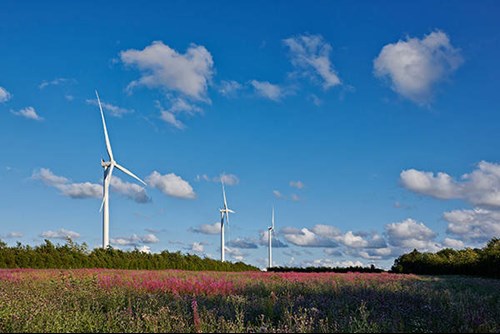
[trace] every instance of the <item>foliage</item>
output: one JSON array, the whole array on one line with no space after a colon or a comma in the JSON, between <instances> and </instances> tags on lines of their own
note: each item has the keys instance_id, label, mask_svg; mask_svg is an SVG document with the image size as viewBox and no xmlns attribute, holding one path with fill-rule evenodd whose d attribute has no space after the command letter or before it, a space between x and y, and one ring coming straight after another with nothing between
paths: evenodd
<instances>
[{"instance_id":1,"label":"foliage","mask_svg":"<svg viewBox=\"0 0 500 334\"><path fill-rule=\"evenodd\" d=\"M437 275L446 275L450 274L457 275L466 275L490 277L500 278L500 238L492 238L483 249L475 249L467 248L460 250L456 250L448 248L441 250L436 253L425 252L421 253L415 249L410 253L402 255L396 259L390 271L398 273L407 273Z\"/></svg>"},{"instance_id":2,"label":"foliage","mask_svg":"<svg viewBox=\"0 0 500 334\"><path fill-rule=\"evenodd\" d=\"M369 267L354 266L346 267L287 267L275 267L267 268L267 271L272 272L301 272L308 273L306 272L315 273L327 272L346 273L350 272L371 273L380 273L385 270L377 268L373 265L372 265Z\"/></svg>"},{"instance_id":3,"label":"foliage","mask_svg":"<svg viewBox=\"0 0 500 334\"><path fill-rule=\"evenodd\" d=\"M242 262L233 263L229 262L223 262L208 258L200 258L199 256L190 254L184 255L179 252L171 253L165 250L158 254L153 254L142 252L136 249L132 251L124 251L110 247L106 249L97 248L90 251L85 243L78 245L69 239L65 245L55 245L46 238L43 244L33 247L28 245L24 246L18 243L16 247L8 247L4 242L0 241L0 268L63 268L67 269L80 268L102 268L125 269L171 269L194 270L239 271L259 270L257 268Z\"/></svg>"},{"instance_id":4,"label":"foliage","mask_svg":"<svg viewBox=\"0 0 500 334\"><path fill-rule=\"evenodd\" d=\"M219 333L260 332L288 333L299 332L327 333L384 332L394 333L429 332L460 333L483 332L499 333L500 280L466 277L425 277L386 273L323 273L209 272L170 270L142 270L90 269L65 270L1 269L0 274L0 332L78 332L82 333L105 332L121 333L160 332L199 332Z\"/></svg>"}]
</instances>

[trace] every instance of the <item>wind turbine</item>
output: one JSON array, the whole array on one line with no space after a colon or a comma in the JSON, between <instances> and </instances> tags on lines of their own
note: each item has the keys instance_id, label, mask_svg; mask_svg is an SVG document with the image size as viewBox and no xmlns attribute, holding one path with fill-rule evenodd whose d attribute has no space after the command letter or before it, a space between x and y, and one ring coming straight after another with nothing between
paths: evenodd
<instances>
[{"instance_id":1,"label":"wind turbine","mask_svg":"<svg viewBox=\"0 0 500 334\"><path fill-rule=\"evenodd\" d=\"M96 89L96 94L101 114L105 138L106 148L109 157L109 161L104 161L104 159L101 159L101 165L104 169L103 190L103 199L100 210L103 212L103 248L107 248L109 245L109 187L113 170L115 167L123 172L139 181L145 185L147 184L130 171L116 162L114 158L109 139L107 130L103 111L97 90Z\"/></svg>"},{"instance_id":2,"label":"wind turbine","mask_svg":"<svg viewBox=\"0 0 500 334\"><path fill-rule=\"evenodd\" d=\"M225 260L225 250L224 233L224 229L225 221L228 225L229 223L229 213L235 213L234 211L228 208L226 196L224 187L224 183L222 179L221 178L222 189L223 195L224 205L223 209L220 209L221 217L221 261L224 262Z\"/></svg>"},{"instance_id":3,"label":"wind turbine","mask_svg":"<svg viewBox=\"0 0 500 334\"><path fill-rule=\"evenodd\" d=\"M271 268L272 266L272 234L274 231L274 206L272 209L272 224L269 228L268 226L268 263L269 261L268 267Z\"/></svg>"}]
</instances>

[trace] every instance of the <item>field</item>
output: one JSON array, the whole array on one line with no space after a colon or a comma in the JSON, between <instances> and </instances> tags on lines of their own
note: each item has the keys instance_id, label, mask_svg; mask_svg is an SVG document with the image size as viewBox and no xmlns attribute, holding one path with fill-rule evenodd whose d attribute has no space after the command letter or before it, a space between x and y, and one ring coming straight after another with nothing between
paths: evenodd
<instances>
[{"instance_id":1,"label":"field","mask_svg":"<svg viewBox=\"0 0 500 334\"><path fill-rule=\"evenodd\" d=\"M500 332L500 280L453 276L423 276L380 273L328 273L202 272L169 270L155 271L95 269L60 270L4 269L0 271L0 332L446 332Z\"/></svg>"}]
</instances>

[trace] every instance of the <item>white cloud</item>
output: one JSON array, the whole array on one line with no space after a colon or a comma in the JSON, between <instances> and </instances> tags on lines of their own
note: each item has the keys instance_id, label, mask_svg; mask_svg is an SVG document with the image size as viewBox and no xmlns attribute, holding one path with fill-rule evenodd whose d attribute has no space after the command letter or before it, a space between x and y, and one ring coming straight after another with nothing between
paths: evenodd
<instances>
[{"instance_id":1,"label":"white cloud","mask_svg":"<svg viewBox=\"0 0 500 334\"><path fill-rule=\"evenodd\" d=\"M290 181L289 183L290 187L293 187L299 189L303 189L305 186L303 182L299 180L297 181Z\"/></svg>"},{"instance_id":2,"label":"white cloud","mask_svg":"<svg viewBox=\"0 0 500 334\"><path fill-rule=\"evenodd\" d=\"M191 44L184 55L178 52L160 41L156 41L142 50L137 50L131 49L120 52L121 61L126 65L135 66L141 71L141 77L137 80L133 81L128 85L128 89L132 89L137 86L145 86L149 88L161 88L167 92L171 91L183 94L195 100L206 101L207 89L214 72L212 54L204 47Z\"/></svg>"},{"instance_id":3,"label":"white cloud","mask_svg":"<svg viewBox=\"0 0 500 334\"><path fill-rule=\"evenodd\" d=\"M209 224L204 224L200 225L197 227L191 228L189 229L191 232L204 234L208 234L213 235L222 233L221 232L221 227L220 222L215 222L217 223Z\"/></svg>"},{"instance_id":4,"label":"white cloud","mask_svg":"<svg viewBox=\"0 0 500 334\"><path fill-rule=\"evenodd\" d=\"M111 116L117 117L121 117L126 114L132 113L135 111L132 109L128 109L116 106L112 104L101 101L101 105L104 111L108 111ZM98 103L97 99L88 99L85 101L89 104L96 105L97 107Z\"/></svg>"},{"instance_id":5,"label":"white cloud","mask_svg":"<svg viewBox=\"0 0 500 334\"><path fill-rule=\"evenodd\" d=\"M33 172L31 179L40 180L45 184L49 186L54 187L60 191L64 195L75 199L92 198L102 198L102 185L88 182L78 183L71 183L70 180L64 177L55 175L50 169L42 168ZM146 203L151 201L144 188L136 184L125 182L116 176L112 176L111 181L111 188L119 193L124 195L128 198L133 200L138 203Z\"/></svg>"},{"instance_id":6,"label":"white cloud","mask_svg":"<svg viewBox=\"0 0 500 334\"><path fill-rule=\"evenodd\" d=\"M323 37L320 35L301 35L283 40L284 43L290 50L291 61L297 70L299 74L308 77L314 81L320 82L322 86L325 90L337 85L341 84L341 82L330 61L330 55L332 48L330 44L324 41Z\"/></svg>"},{"instance_id":7,"label":"white cloud","mask_svg":"<svg viewBox=\"0 0 500 334\"><path fill-rule=\"evenodd\" d=\"M14 232L10 232L4 237L9 238L19 238L23 237L23 234L20 232L12 231Z\"/></svg>"},{"instance_id":8,"label":"white cloud","mask_svg":"<svg viewBox=\"0 0 500 334\"><path fill-rule=\"evenodd\" d=\"M141 244L145 244L158 243L159 239L153 234L149 234L142 236L140 236L136 234L133 234L129 237L122 237L114 238L110 239L111 243L116 245L123 246L138 246Z\"/></svg>"},{"instance_id":9,"label":"white cloud","mask_svg":"<svg viewBox=\"0 0 500 334\"><path fill-rule=\"evenodd\" d=\"M146 179L146 181L150 186L158 189L165 194L169 196L180 198L189 199L194 199L196 195L191 186L188 182L184 180L180 177L172 173L162 175L156 171L153 171Z\"/></svg>"},{"instance_id":10,"label":"white cloud","mask_svg":"<svg viewBox=\"0 0 500 334\"><path fill-rule=\"evenodd\" d=\"M413 38L409 38L405 41L400 40L397 43L385 45L378 56L374 61L374 72L377 77L388 77L391 81L393 90L404 97L409 99L419 104L427 104L432 98L432 90L435 84L446 78L456 70L463 62L460 51L452 46L448 36L441 31L436 31L426 35L423 39Z\"/></svg>"},{"instance_id":11,"label":"white cloud","mask_svg":"<svg viewBox=\"0 0 500 334\"><path fill-rule=\"evenodd\" d=\"M199 242L193 242L191 246L191 251L199 253L204 252L204 247L203 243Z\"/></svg>"},{"instance_id":12,"label":"white cloud","mask_svg":"<svg viewBox=\"0 0 500 334\"><path fill-rule=\"evenodd\" d=\"M240 248L247 249L255 249L259 247L255 241L248 238L237 238L232 240L231 240L226 244L230 247Z\"/></svg>"},{"instance_id":13,"label":"white cloud","mask_svg":"<svg viewBox=\"0 0 500 334\"><path fill-rule=\"evenodd\" d=\"M29 106L29 107L24 108L16 112L17 111L10 111L15 115L20 116L25 118L34 120L38 121L42 121L44 119L38 115L33 107Z\"/></svg>"},{"instance_id":14,"label":"white cloud","mask_svg":"<svg viewBox=\"0 0 500 334\"><path fill-rule=\"evenodd\" d=\"M125 182L118 177L112 176L110 184L113 189L121 194L126 196L128 198L133 200L138 203L146 203L151 201L151 198L147 194L145 188L134 183Z\"/></svg>"},{"instance_id":15,"label":"white cloud","mask_svg":"<svg viewBox=\"0 0 500 334\"><path fill-rule=\"evenodd\" d=\"M453 180L453 178L445 173L439 173L434 177L434 173L418 171L413 169L403 171L400 175L400 180L405 187L412 191L442 199L451 199L455 198L464 199L475 205L489 207L500 208L500 165L483 161L478 164L478 168L471 173L462 175L460 181Z\"/></svg>"},{"instance_id":16,"label":"white cloud","mask_svg":"<svg viewBox=\"0 0 500 334\"><path fill-rule=\"evenodd\" d=\"M53 85L53 86L60 85L66 83L74 83L77 81L73 79L61 78L57 78L50 81L45 80L39 85L39 89L43 89L48 86Z\"/></svg>"},{"instance_id":17,"label":"white cloud","mask_svg":"<svg viewBox=\"0 0 500 334\"><path fill-rule=\"evenodd\" d=\"M318 235L312 231L306 228L299 229L293 228L283 228L281 231L287 241L295 245L305 247L337 247L338 245L335 241Z\"/></svg>"},{"instance_id":18,"label":"white cloud","mask_svg":"<svg viewBox=\"0 0 500 334\"><path fill-rule=\"evenodd\" d=\"M144 245L143 245L137 249L139 250L137 251L144 253L151 254L151 250L150 246Z\"/></svg>"},{"instance_id":19,"label":"white cloud","mask_svg":"<svg viewBox=\"0 0 500 334\"><path fill-rule=\"evenodd\" d=\"M3 103L9 100L12 96L6 89L0 86L0 103Z\"/></svg>"},{"instance_id":20,"label":"white cloud","mask_svg":"<svg viewBox=\"0 0 500 334\"><path fill-rule=\"evenodd\" d=\"M447 233L457 236L462 240L467 240L479 242L484 242L494 237L500 236L500 211L482 209L480 208L476 208L472 210L455 210L443 213L444 219L448 222Z\"/></svg>"},{"instance_id":21,"label":"white cloud","mask_svg":"<svg viewBox=\"0 0 500 334\"><path fill-rule=\"evenodd\" d=\"M254 88L257 94L263 97L274 101L278 101L283 97L285 93L283 89L278 85L269 83L268 81L262 81L252 80L250 83Z\"/></svg>"},{"instance_id":22,"label":"white cloud","mask_svg":"<svg viewBox=\"0 0 500 334\"><path fill-rule=\"evenodd\" d=\"M443 199L446 199L458 197L461 191L460 187L448 174L439 172L436 176L431 172L423 172L412 169L401 171L400 179L404 187L419 193Z\"/></svg>"},{"instance_id":23,"label":"white cloud","mask_svg":"<svg viewBox=\"0 0 500 334\"><path fill-rule=\"evenodd\" d=\"M229 255L232 258L237 261L243 261L245 257L248 255L240 250L241 249L225 247L225 253Z\"/></svg>"},{"instance_id":24,"label":"white cloud","mask_svg":"<svg viewBox=\"0 0 500 334\"><path fill-rule=\"evenodd\" d=\"M272 236L272 247L275 248L285 248L290 247L285 243L279 239L279 234L275 233L277 232L275 231ZM266 246L267 248L268 244L269 236L268 231L262 231L258 233L260 234L259 243L262 246Z\"/></svg>"},{"instance_id":25,"label":"white cloud","mask_svg":"<svg viewBox=\"0 0 500 334\"><path fill-rule=\"evenodd\" d=\"M460 249L464 247L464 242L460 240L449 238L445 238L443 241L443 246L451 248Z\"/></svg>"},{"instance_id":26,"label":"white cloud","mask_svg":"<svg viewBox=\"0 0 500 334\"><path fill-rule=\"evenodd\" d=\"M221 81L221 82L218 89L220 94L226 97L232 97L236 96L237 92L241 90L243 87L241 84L233 80L229 80L231 81Z\"/></svg>"},{"instance_id":27,"label":"white cloud","mask_svg":"<svg viewBox=\"0 0 500 334\"><path fill-rule=\"evenodd\" d=\"M405 220L397 223L390 223L385 226L386 232L388 236L388 240L391 245L405 249L416 249L434 252L440 249L440 246L434 242L436 235L436 233L422 223L417 222L413 219L409 218Z\"/></svg>"},{"instance_id":28,"label":"white cloud","mask_svg":"<svg viewBox=\"0 0 500 334\"><path fill-rule=\"evenodd\" d=\"M83 183L70 183L69 179L64 177L53 174L50 169L45 168L41 168L41 169L34 171L32 175L32 179L40 180L44 183L49 186L55 187L56 189L60 190L63 195L68 196L72 198L102 198L102 185L87 182Z\"/></svg>"},{"instance_id":29,"label":"white cloud","mask_svg":"<svg viewBox=\"0 0 500 334\"><path fill-rule=\"evenodd\" d=\"M41 233L40 236L44 238L55 239L65 239L69 238L72 239L76 239L80 237L80 234L76 232L64 229L60 229L56 231L46 231Z\"/></svg>"},{"instance_id":30,"label":"white cloud","mask_svg":"<svg viewBox=\"0 0 500 334\"><path fill-rule=\"evenodd\" d=\"M199 181L203 180L209 182L215 182L220 183L221 181L224 182L224 185L233 186L238 184L239 183L239 179L236 175L232 174L226 174L224 173L218 176L210 177L207 174L197 175L196 180Z\"/></svg>"}]
</instances>

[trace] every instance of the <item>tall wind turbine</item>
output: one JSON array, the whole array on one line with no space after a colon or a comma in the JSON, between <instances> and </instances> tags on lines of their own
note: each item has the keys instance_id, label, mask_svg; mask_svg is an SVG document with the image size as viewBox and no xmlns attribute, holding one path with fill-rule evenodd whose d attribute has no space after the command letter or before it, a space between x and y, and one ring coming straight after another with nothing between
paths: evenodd
<instances>
[{"instance_id":1,"label":"tall wind turbine","mask_svg":"<svg viewBox=\"0 0 500 334\"><path fill-rule=\"evenodd\" d=\"M96 89L96 94L101 114L105 138L106 147L109 158L109 161L104 161L104 159L101 159L101 165L104 169L103 190L103 199L100 211L104 212L103 213L103 248L107 248L109 245L109 186L111 181L112 173L114 166L123 172L139 181L145 185L147 184L130 171L116 162L114 158L109 139L107 130L103 111L97 90Z\"/></svg>"},{"instance_id":2,"label":"tall wind turbine","mask_svg":"<svg viewBox=\"0 0 500 334\"><path fill-rule=\"evenodd\" d=\"M220 209L221 217L221 261L224 262L225 260L225 251L224 232L224 227L225 223L229 224L229 213L235 213L234 211L228 208L226 197L223 180L221 178L222 189L223 195L224 205L223 209Z\"/></svg>"},{"instance_id":3,"label":"tall wind turbine","mask_svg":"<svg viewBox=\"0 0 500 334\"><path fill-rule=\"evenodd\" d=\"M272 264L272 235L274 231L274 206L272 209L272 224L269 228L268 226L268 262L269 262L268 266L270 269L273 265Z\"/></svg>"}]
</instances>

